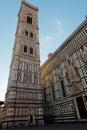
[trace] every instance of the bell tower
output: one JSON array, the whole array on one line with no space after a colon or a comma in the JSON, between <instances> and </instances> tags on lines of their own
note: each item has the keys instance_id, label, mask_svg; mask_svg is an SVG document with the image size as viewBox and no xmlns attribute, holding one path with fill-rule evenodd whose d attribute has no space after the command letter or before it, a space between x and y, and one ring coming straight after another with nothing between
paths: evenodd
<instances>
[{"instance_id":1,"label":"bell tower","mask_svg":"<svg viewBox=\"0 0 87 130\"><path fill-rule=\"evenodd\" d=\"M16 31L14 45L12 57L10 68L7 91L5 98L5 104L4 115L2 125L3 123L3 127L10 127L24 125L28 126L30 122L30 118L32 115L32 120L31 124L33 125L38 124L43 124L43 116L42 97L42 91L40 81L40 63L39 44L39 36L38 29L39 31L38 24L38 8L32 5L24 0L22 0L20 9L18 14L18 18L17 29Z\"/></svg>"}]
</instances>

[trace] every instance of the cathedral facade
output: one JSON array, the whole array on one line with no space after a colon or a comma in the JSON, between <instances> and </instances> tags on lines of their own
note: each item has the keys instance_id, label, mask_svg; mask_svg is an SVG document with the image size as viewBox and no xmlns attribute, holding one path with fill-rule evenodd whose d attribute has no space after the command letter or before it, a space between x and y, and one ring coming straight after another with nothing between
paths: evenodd
<instances>
[{"instance_id":1,"label":"cathedral facade","mask_svg":"<svg viewBox=\"0 0 87 130\"><path fill-rule=\"evenodd\" d=\"M32 125L40 125L44 123L43 120L43 115L42 96L42 90L40 80L40 62L39 45L39 41L38 14L38 8L30 4L24 0L22 0L20 10L18 14L18 19L17 28L15 36L15 40L14 45L12 57L10 68L8 83L7 90L5 98L4 111L4 113L2 121L2 127L7 127L24 126Z\"/></svg>"},{"instance_id":2,"label":"cathedral facade","mask_svg":"<svg viewBox=\"0 0 87 130\"><path fill-rule=\"evenodd\" d=\"M41 67L41 80L43 89L44 105L44 118L46 123L52 123L72 121L78 121L87 120L87 18L86 18L75 31L71 34L55 52L48 55L48 59L46 61Z\"/></svg>"}]
</instances>

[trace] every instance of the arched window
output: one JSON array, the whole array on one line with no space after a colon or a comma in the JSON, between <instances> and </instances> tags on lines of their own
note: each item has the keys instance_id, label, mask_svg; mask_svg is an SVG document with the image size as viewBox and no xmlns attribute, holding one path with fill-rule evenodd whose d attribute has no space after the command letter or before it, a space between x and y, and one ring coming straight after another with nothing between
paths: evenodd
<instances>
[{"instance_id":1,"label":"arched window","mask_svg":"<svg viewBox=\"0 0 87 130\"><path fill-rule=\"evenodd\" d=\"M33 54L33 48L31 46L30 50L30 54L34 55Z\"/></svg>"},{"instance_id":2,"label":"arched window","mask_svg":"<svg viewBox=\"0 0 87 130\"><path fill-rule=\"evenodd\" d=\"M31 31L30 36L32 39L33 37L33 33Z\"/></svg>"},{"instance_id":3,"label":"arched window","mask_svg":"<svg viewBox=\"0 0 87 130\"><path fill-rule=\"evenodd\" d=\"M27 45L24 45L24 52L27 53Z\"/></svg>"},{"instance_id":4,"label":"arched window","mask_svg":"<svg viewBox=\"0 0 87 130\"><path fill-rule=\"evenodd\" d=\"M25 36L28 36L28 30L25 31Z\"/></svg>"},{"instance_id":5,"label":"arched window","mask_svg":"<svg viewBox=\"0 0 87 130\"><path fill-rule=\"evenodd\" d=\"M27 17L27 23L32 24L32 17L28 16Z\"/></svg>"}]
</instances>

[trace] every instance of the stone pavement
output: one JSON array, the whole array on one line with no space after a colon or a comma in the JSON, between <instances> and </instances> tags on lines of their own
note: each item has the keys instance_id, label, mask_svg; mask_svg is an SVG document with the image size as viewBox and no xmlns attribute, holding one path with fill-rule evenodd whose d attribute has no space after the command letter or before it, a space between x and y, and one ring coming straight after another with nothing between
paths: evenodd
<instances>
[{"instance_id":1,"label":"stone pavement","mask_svg":"<svg viewBox=\"0 0 87 130\"><path fill-rule=\"evenodd\" d=\"M15 128L11 128L13 129L9 128L8 130L87 130L87 122L78 122L80 123L77 122L75 123L63 123L53 124L41 126L31 126L27 127ZM7 129L3 129L1 130L5 130Z\"/></svg>"}]
</instances>

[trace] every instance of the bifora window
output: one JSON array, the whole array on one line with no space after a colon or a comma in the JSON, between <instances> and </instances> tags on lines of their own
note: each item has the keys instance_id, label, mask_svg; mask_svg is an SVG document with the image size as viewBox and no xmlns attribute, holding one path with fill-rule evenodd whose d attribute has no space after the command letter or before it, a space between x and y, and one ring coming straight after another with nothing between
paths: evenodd
<instances>
[{"instance_id":1,"label":"bifora window","mask_svg":"<svg viewBox=\"0 0 87 130\"><path fill-rule=\"evenodd\" d=\"M31 31L30 36L32 39L33 37L33 33Z\"/></svg>"},{"instance_id":2,"label":"bifora window","mask_svg":"<svg viewBox=\"0 0 87 130\"><path fill-rule=\"evenodd\" d=\"M24 52L27 53L27 45L25 45L24 48Z\"/></svg>"},{"instance_id":3,"label":"bifora window","mask_svg":"<svg viewBox=\"0 0 87 130\"><path fill-rule=\"evenodd\" d=\"M25 36L28 36L28 30L25 31Z\"/></svg>"},{"instance_id":4,"label":"bifora window","mask_svg":"<svg viewBox=\"0 0 87 130\"><path fill-rule=\"evenodd\" d=\"M27 23L33 24L32 23L32 17L28 16L27 17Z\"/></svg>"},{"instance_id":5,"label":"bifora window","mask_svg":"<svg viewBox=\"0 0 87 130\"><path fill-rule=\"evenodd\" d=\"M30 50L30 54L33 55L33 48L31 46Z\"/></svg>"}]
</instances>

